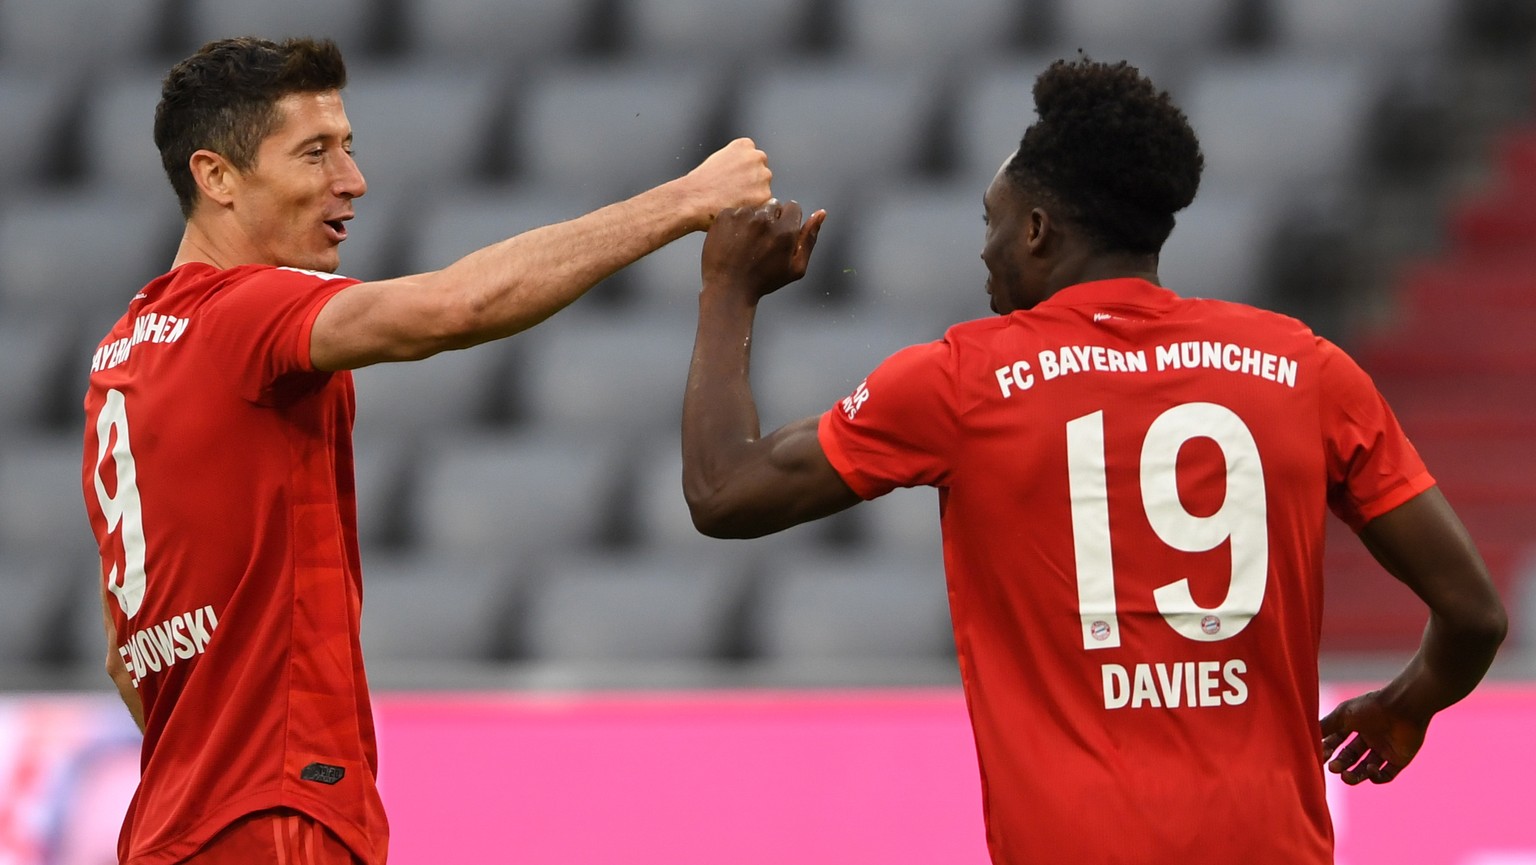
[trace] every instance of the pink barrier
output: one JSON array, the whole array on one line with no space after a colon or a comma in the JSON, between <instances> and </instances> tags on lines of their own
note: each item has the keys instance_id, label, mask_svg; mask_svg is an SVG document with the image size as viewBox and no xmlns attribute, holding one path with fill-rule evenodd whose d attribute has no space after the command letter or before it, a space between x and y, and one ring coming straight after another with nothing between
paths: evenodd
<instances>
[{"instance_id":1,"label":"pink barrier","mask_svg":"<svg viewBox=\"0 0 1536 865\"><path fill-rule=\"evenodd\" d=\"M381 783L394 828L391 861L397 865L457 863L732 863L981 865L986 862L973 746L960 694L947 691L563 695L381 695L376 704L383 767ZM1536 865L1536 801L1527 784L1536 773L1536 686L1488 685L1434 723L1426 748L1408 771L1390 786L1330 789L1341 865ZM0 697L0 865L95 865L110 860L112 839L134 782L136 734L121 707L106 699ZM1324 695L1324 706L1355 691L1339 685Z\"/></svg>"}]
</instances>

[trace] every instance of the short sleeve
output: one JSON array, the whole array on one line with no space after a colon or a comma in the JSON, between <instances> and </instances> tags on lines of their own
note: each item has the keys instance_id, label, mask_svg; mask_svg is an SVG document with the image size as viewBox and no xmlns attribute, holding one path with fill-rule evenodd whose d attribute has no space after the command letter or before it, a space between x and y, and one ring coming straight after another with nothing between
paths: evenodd
<instances>
[{"instance_id":1,"label":"short sleeve","mask_svg":"<svg viewBox=\"0 0 1536 865\"><path fill-rule=\"evenodd\" d=\"M216 328L222 355L227 358L240 384L241 396L254 403L270 403L278 383L297 374L318 374L310 357L310 337L314 322L325 302L341 290L357 283L355 279L297 269L261 267L235 277L204 312L204 321Z\"/></svg>"},{"instance_id":2,"label":"short sleeve","mask_svg":"<svg viewBox=\"0 0 1536 865\"><path fill-rule=\"evenodd\" d=\"M957 429L954 395L953 357L948 342L940 341L906 348L887 359L850 395L821 416L818 429L819 442L831 465L860 497L871 500L896 488L924 485L944 486L950 470L950 457Z\"/></svg>"},{"instance_id":3,"label":"short sleeve","mask_svg":"<svg viewBox=\"0 0 1536 865\"><path fill-rule=\"evenodd\" d=\"M1325 340L1319 340L1322 362L1321 412L1327 459L1329 505L1333 512L1357 532L1369 521L1393 509L1436 484L1434 480L1371 379L1345 352Z\"/></svg>"}]
</instances>

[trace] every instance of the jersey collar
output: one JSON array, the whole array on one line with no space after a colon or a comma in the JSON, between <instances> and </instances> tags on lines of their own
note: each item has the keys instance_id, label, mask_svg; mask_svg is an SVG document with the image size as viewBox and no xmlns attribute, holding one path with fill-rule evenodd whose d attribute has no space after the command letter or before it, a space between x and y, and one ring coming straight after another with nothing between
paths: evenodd
<instances>
[{"instance_id":1,"label":"jersey collar","mask_svg":"<svg viewBox=\"0 0 1536 865\"><path fill-rule=\"evenodd\" d=\"M1178 300L1178 296L1170 290L1140 278L1117 278L1075 284L1062 289L1038 304L1034 308L1097 305L1127 306L1159 309L1168 307Z\"/></svg>"}]
</instances>

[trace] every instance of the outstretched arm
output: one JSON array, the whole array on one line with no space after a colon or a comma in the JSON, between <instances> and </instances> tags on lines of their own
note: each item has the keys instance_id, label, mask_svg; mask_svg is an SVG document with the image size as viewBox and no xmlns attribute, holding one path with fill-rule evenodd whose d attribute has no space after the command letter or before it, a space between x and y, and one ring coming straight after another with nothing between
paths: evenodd
<instances>
[{"instance_id":1,"label":"outstretched arm","mask_svg":"<svg viewBox=\"0 0 1536 865\"><path fill-rule=\"evenodd\" d=\"M707 536L737 538L762 536L848 508L860 500L829 464L817 438L817 417L803 418L762 437L749 377L750 346L757 303L765 295L803 276L826 212L818 210L802 223L799 204L770 202L761 208L721 212L705 241L699 326L685 394L682 428L684 492L696 527Z\"/></svg>"},{"instance_id":2,"label":"outstretched arm","mask_svg":"<svg viewBox=\"0 0 1536 865\"><path fill-rule=\"evenodd\" d=\"M759 204L768 198L771 175L764 155L749 139L739 139L714 154L687 175L575 219L531 230L475 252L439 271L350 286L329 299L317 317L311 335L311 360L321 370L352 369L379 362L412 360L501 338L530 328L564 308L602 280L649 253L693 231L705 229L721 208Z\"/></svg>"},{"instance_id":3,"label":"outstretched arm","mask_svg":"<svg viewBox=\"0 0 1536 865\"><path fill-rule=\"evenodd\" d=\"M1323 755L1329 769L1351 785L1367 780L1380 784L1390 781L1416 756L1433 715L1465 697L1484 677L1507 630L1507 615L1472 540L1439 489L1434 487L1367 524L1359 536L1378 561L1395 577L1415 592L1430 608L1430 618L1418 652L1402 672L1384 688L1344 702L1322 720Z\"/></svg>"}]
</instances>

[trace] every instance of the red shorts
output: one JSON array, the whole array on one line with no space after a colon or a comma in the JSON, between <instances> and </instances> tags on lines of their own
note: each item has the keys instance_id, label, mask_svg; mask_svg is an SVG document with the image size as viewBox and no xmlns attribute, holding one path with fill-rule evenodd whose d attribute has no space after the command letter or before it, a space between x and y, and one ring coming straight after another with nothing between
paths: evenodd
<instances>
[{"instance_id":1,"label":"red shorts","mask_svg":"<svg viewBox=\"0 0 1536 865\"><path fill-rule=\"evenodd\" d=\"M228 826L193 856L183 861L183 865L361 865L361 861L334 834L308 815L289 809L275 809L248 814Z\"/></svg>"}]
</instances>

